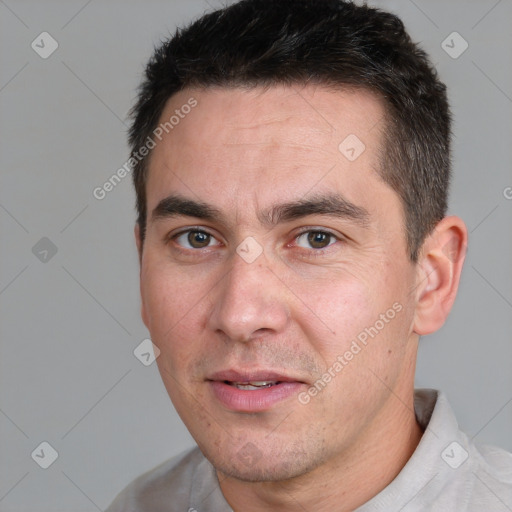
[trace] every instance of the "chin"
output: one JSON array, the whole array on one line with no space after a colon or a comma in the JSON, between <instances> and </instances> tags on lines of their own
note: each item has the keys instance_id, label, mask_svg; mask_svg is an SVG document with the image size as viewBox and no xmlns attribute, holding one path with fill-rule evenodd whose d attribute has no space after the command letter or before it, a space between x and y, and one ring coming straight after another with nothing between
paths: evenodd
<instances>
[{"instance_id":1,"label":"chin","mask_svg":"<svg viewBox=\"0 0 512 512\"><path fill-rule=\"evenodd\" d=\"M227 457L225 453L221 455L217 454L212 456L206 451L202 450L206 457L218 471L227 476L245 482L278 482L292 479L307 473L322 463L322 460L312 460L312 454L306 454L303 450L295 452L291 450L283 453L269 445L265 452L260 452L253 443L249 442L233 453L231 448Z\"/></svg>"},{"instance_id":2,"label":"chin","mask_svg":"<svg viewBox=\"0 0 512 512\"><path fill-rule=\"evenodd\" d=\"M260 463L252 467L248 467L239 463L223 464L215 466L217 470L227 476L241 481L254 483L259 482L278 482L292 479L301 475L307 472L297 467L293 464L287 465L280 461L279 465L269 464L267 460L265 463Z\"/></svg>"}]
</instances>

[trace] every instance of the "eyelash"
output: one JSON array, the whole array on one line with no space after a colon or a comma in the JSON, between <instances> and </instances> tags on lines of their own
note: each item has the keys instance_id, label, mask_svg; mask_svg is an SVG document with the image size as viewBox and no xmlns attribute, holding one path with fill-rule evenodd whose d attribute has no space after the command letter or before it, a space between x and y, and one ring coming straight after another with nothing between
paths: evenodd
<instances>
[{"instance_id":1,"label":"eyelash","mask_svg":"<svg viewBox=\"0 0 512 512\"><path fill-rule=\"evenodd\" d=\"M203 229L197 228L188 228L172 235L167 237L165 241L167 242L171 240L174 241L181 236L185 234L192 233L201 233L210 236L215 239L215 236L211 233ZM189 253L194 252L198 252L201 250L192 248L191 249L182 247L183 246L178 245L178 251ZM209 247L205 247L204 249L209 249Z\"/></svg>"},{"instance_id":2,"label":"eyelash","mask_svg":"<svg viewBox=\"0 0 512 512\"><path fill-rule=\"evenodd\" d=\"M343 238L329 231L321 229L313 229L309 227L302 230L294 236L294 242L301 236L308 233L318 233L327 235L337 241L343 241ZM188 228L165 238L167 243L170 239L174 241L181 236L188 233L200 233L208 235L215 238L213 234L203 229L197 228ZM335 245L336 241L320 249L309 249L302 248L302 250L307 252L309 256L317 257L321 256L328 251L331 246ZM200 249L194 249L184 248L178 245L178 250L189 254L192 252L199 252ZM208 249L208 246L202 249Z\"/></svg>"},{"instance_id":3,"label":"eyelash","mask_svg":"<svg viewBox=\"0 0 512 512\"><path fill-rule=\"evenodd\" d=\"M318 233L330 236L330 243L323 248L319 249L309 249L301 248L302 250L307 252L309 256L316 257L320 257L331 250L334 245L338 242L343 241L342 237L335 234L329 231L321 229L316 229L308 227L300 231L294 238L295 241L301 236L308 233ZM333 238L336 242L331 242Z\"/></svg>"}]
</instances>

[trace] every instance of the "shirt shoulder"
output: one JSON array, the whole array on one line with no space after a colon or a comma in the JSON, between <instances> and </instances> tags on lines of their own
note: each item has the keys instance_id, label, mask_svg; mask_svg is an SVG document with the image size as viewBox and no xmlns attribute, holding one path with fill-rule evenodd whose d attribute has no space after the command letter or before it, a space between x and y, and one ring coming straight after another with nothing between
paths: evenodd
<instances>
[{"instance_id":1,"label":"shirt shoulder","mask_svg":"<svg viewBox=\"0 0 512 512\"><path fill-rule=\"evenodd\" d=\"M391 510L401 510L405 512L443 512L447 511L468 512L512 512L512 454L500 448L477 443L460 429L447 398L442 392L428 389L415 390L415 412L417 420L424 432L420 442L409 460L392 482L378 494L365 504L358 508L358 512L387 512Z\"/></svg>"},{"instance_id":2,"label":"shirt shoulder","mask_svg":"<svg viewBox=\"0 0 512 512\"><path fill-rule=\"evenodd\" d=\"M506 511L512 509L512 454L501 448L494 446L475 443L469 452L468 459L470 463L472 482L472 490L470 499L468 505L468 512L480 512L481 510Z\"/></svg>"},{"instance_id":3,"label":"shirt shoulder","mask_svg":"<svg viewBox=\"0 0 512 512\"><path fill-rule=\"evenodd\" d=\"M194 475L203 462L205 458L197 447L172 458L138 477L119 493L106 512L142 512L146 511L157 512L171 512L178 511L183 512L188 510L192 483L194 479Z\"/></svg>"}]
</instances>

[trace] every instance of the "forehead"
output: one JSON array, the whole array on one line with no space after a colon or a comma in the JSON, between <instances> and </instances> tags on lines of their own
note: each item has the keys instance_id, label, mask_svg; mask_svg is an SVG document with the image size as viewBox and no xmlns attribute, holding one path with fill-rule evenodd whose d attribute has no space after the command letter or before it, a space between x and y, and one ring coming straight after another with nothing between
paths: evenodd
<instances>
[{"instance_id":1,"label":"forehead","mask_svg":"<svg viewBox=\"0 0 512 512\"><path fill-rule=\"evenodd\" d=\"M380 100L370 92L359 90L335 90L310 85L298 87L186 89L173 96L168 102L160 118L160 126L164 127L161 139L153 150L150 160L147 187L148 209L152 210L156 204L170 193L176 192L223 206L270 202L275 204L279 199L290 200L305 196L308 192L337 191L353 199L366 193L370 198L369 189L385 186L378 174L385 110ZM184 107L195 103L194 108Z\"/></svg>"},{"instance_id":2,"label":"forehead","mask_svg":"<svg viewBox=\"0 0 512 512\"><path fill-rule=\"evenodd\" d=\"M160 122L164 123L181 110L187 110L186 105L193 97L197 102L197 106L180 120L164 138L191 142L191 137L200 137L203 145L222 143L239 144L272 143L274 135L278 134L280 144L297 142L310 143L305 146L319 147L327 142L326 137L331 137L333 143L349 130L363 138L384 118L384 110L382 102L376 95L366 90L349 88L337 90L317 85L307 86L283 86L243 88L228 88L212 87L204 89L187 89L176 94L169 99L161 115ZM192 125L194 133L189 133Z\"/></svg>"}]
</instances>

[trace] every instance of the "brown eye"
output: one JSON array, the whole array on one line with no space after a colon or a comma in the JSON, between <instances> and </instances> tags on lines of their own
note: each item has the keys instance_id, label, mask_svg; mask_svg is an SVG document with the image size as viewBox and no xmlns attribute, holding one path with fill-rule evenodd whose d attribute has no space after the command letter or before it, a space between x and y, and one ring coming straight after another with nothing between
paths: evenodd
<instances>
[{"instance_id":1,"label":"brown eye","mask_svg":"<svg viewBox=\"0 0 512 512\"><path fill-rule=\"evenodd\" d=\"M322 248L326 246L325 243L329 241L330 237L331 236L324 233L318 232L311 232L309 233L308 234L308 241L314 249L315 248Z\"/></svg>"},{"instance_id":2,"label":"brown eye","mask_svg":"<svg viewBox=\"0 0 512 512\"><path fill-rule=\"evenodd\" d=\"M207 247L211 244L213 238L210 234L203 231L194 230L190 230L177 235L175 238L178 244L186 248L191 249L199 249Z\"/></svg>"},{"instance_id":3,"label":"brown eye","mask_svg":"<svg viewBox=\"0 0 512 512\"><path fill-rule=\"evenodd\" d=\"M308 231L303 233L297 237L298 246L305 247L299 243L299 241L306 242L308 246L304 248L322 249L326 248L333 243L333 238L335 242L335 236L331 233L320 231Z\"/></svg>"},{"instance_id":4,"label":"brown eye","mask_svg":"<svg viewBox=\"0 0 512 512\"><path fill-rule=\"evenodd\" d=\"M202 248L208 246L212 237L208 234L203 232L196 231L192 231L194 232L189 232L188 236L188 240L191 246L195 248Z\"/></svg>"}]
</instances>

